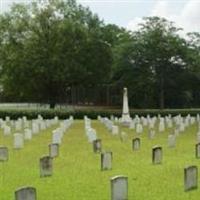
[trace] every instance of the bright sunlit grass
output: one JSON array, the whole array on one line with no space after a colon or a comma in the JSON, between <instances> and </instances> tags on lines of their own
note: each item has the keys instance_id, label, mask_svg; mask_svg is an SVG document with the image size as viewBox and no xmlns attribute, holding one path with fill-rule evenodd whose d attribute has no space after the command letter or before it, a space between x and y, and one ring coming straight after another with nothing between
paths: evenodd
<instances>
[{"instance_id":1,"label":"bright sunlit grass","mask_svg":"<svg viewBox=\"0 0 200 200\"><path fill-rule=\"evenodd\" d=\"M98 137L102 139L103 150L113 151L113 170L109 171L100 171L100 155L93 153L92 145L88 143L85 133L83 120L81 121L76 121L66 133L60 148L60 156L54 160L54 172L52 177L44 178L40 178L39 173L39 158L44 155L48 154L48 144L51 143L51 133L54 127L45 131L34 137L30 142L26 142L24 150L13 150L13 144L12 136L4 137L2 131L0 133L0 145L4 145L9 147L9 161L5 163L0 163L0 200L14 200L14 191L18 188L24 186L34 186L37 190L38 200L110 200L110 177L117 175L124 175L128 176L129 192L129 200L195 200L199 199L200 193L200 189L194 190L189 192L185 192L183 183L184 177L183 168L189 165L195 165L200 166L200 160L195 158L195 149L197 128L195 125L189 128L177 138L177 143L175 148L168 148L167 141L167 137L172 131L168 130L164 133L157 133L155 139L149 141L146 128L143 134L139 135L141 138L141 150L133 152L131 146L131 141L136 135L133 130L126 128L122 128L129 136L129 141L122 143L118 137L111 135L104 126L104 125L97 121L92 121L92 127L96 129ZM163 163L160 165L153 165L151 159L151 153L153 145L161 145L163 148Z\"/></svg>"}]
</instances>

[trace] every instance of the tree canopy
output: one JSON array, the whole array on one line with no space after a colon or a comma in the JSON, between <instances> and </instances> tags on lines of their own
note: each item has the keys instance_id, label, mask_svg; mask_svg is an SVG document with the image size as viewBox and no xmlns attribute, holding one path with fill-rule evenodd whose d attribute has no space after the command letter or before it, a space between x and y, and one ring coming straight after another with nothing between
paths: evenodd
<instances>
[{"instance_id":1,"label":"tree canopy","mask_svg":"<svg viewBox=\"0 0 200 200\"><path fill-rule=\"evenodd\" d=\"M61 0L55 1L51 0L45 1L40 0L29 4L14 4L10 11L0 15L0 43L1 95L4 101L17 101L40 102L49 103L53 108L56 103L64 102L68 99L72 103L71 97L75 95L76 97L75 103L85 103L88 101L110 105L118 105L122 102L120 90L125 86L129 88L130 105L136 108L152 108L195 107L200 106L200 33L188 33L187 37L183 37L179 34L181 29L177 28L174 23L158 17L151 17L145 18L137 31L132 32L113 24L105 24L97 15L92 13L89 9L77 4L75 0Z\"/></svg>"}]
</instances>

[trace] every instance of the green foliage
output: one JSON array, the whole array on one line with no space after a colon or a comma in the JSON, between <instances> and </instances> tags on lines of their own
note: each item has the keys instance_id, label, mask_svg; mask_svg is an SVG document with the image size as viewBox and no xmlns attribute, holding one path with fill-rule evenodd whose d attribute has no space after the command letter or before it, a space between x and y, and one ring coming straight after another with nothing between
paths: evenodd
<instances>
[{"instance_id":1,"label":"green foliage","mask_svg":"<svg viewBox=\"0 0 200 200\"><path fill-rule=\"evenodd\" d=\"M131 32L112 24L105 24L97 15L92 13L89 9L80 5L74 0L61 0L55 1L51 0L45 1L41 0L28 4L14 4L9 12L0 15L0 67L1 75L0 79L1 87L0 89L1 97L4 101L17 102L34 102L49 103L52 108L58 103L65 103L63 102L85 104L85 103L110 105L121 105L122 102L121 93L123 87L127 87L129 90L130 105L135 108L174 108L199 107L200 98L200 33L188 33L187 38L180 35L181 29L176 27L174 23L163 18L155 17L149 17L145 18L138 31ZM92 101L90 96L95 96ZM105 91L105 95L102 95L102 91ZM95 90L91 93L91 88Z\"/></svg>"},{"instance_id":2,"label":"green foliage","mask_svg":"<svg viewBox=\"0 0 200 200\"><path fill-rule=\"evenodd\" d=\"M102 27L103 23L99 20L97 16L92 14L88 9L76 4L76 1L62 1L49 1L33 3L28 6L17 4L13 6L11 12L1 15L0 24L2 28L1 40L1 49L0 56L3 69L3 74L2 78L5 94L8 99L23 100L27 100L32 99L32 101L48 102L53 105L66 97L66 91L70 88L77 85L94 85L104 83L109 76L112 59L111 54L111 49L104 39ZM96 81L98 78L98 84Z\"/></svg>"},{"instance_id":3,"label":"green foliage","mask_svg":"<svg viewBox=\"0 0 200 200\"><path fill-rule=\"evenodd\" d=\"M108 109L106 108L102 109L96 108L90 109L83 109L67 110L53 109L55 110L49 109L0 109L0 118L4 118L4 120L6 116L10 116L12 120L13 119L17 119L22 117L25 116L29 119L35 119L39 115L43 116L44 119L51 119L57 116L61 119L66 119L70 117L68 116L74 116L75 119L83 119L85 115L92 119L97 119L98 115L99 116L111 118L109 117L113 115L117 117L121 117L122 113L123 112L119 109ZM166 109L162 110L156 109L134 109L130 111L130 114L133 118L135 115L144 116L148 116L146 115L155 116L159 116L157 115L165 116L170 114L174 116L181 114L183 116L185 116L189 114L195 116L200 113L200 109Z\"/></svg>"},{"instance_id":4,"label":"green foliage","mask_svg":"<svg viewBox=\"0 0 200 200\"><path fill-rule=\"evenodd\" d=\"M134 106L143 108L148 107L155 107L165 108L165 102L167 107L176 107L177 105L173 98L177 99L182 93L184 89L181 88L185 71L185 62L184 62L186 54L186 41L178 36L178 29L170 22L162 18L154 17L146 18L141 27L137 32L133 33L129 43L124 46L120 53L120 55L116 61L116 79L121 81L121 85L126 85L129 89L130 98L132 101ZM180 99L179 101L179 107L181 104Z\"/></svg>"}]
</instances>

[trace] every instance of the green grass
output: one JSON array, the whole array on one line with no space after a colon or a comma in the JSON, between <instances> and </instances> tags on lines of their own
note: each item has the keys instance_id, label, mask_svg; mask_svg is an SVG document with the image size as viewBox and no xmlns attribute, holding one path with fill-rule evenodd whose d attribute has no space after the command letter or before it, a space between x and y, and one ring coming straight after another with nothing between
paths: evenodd
<instances>
[{"instance_id":1,"label":"green grass","mask_svg":"<svg viewBox=\"0 0 200 200\"><path fill-rule=\"evenodd\" d=\"M48 145L51 141L51 132L54 127L45 131L34 137L32 141L26 142L24 150L13 150L12 145L12 137L4 137L1 130L0 135L0 145L5 145L9 147L10 156L9 161L4 164L0 163L0 200L14 200L14 191L18 188L25 185L36 187L39 200L110 200L110 178L116 175L124 175L128 176L129 192L129 200L195 200L199 199L200 193L200 189L195 190L188 192L184 192L183 177L184 167L188 165L195 165L200 166L200 160L195 158L195 148L197 127L195 125L189 128L177 138L177 143L176 148L170 149L167 145L167 136L170 131L169 129L164 133L157 133L155 139L149 140L147 136L147 129L141 136L141 149L134 153L131 148L131 139L137 136L134 131L126 128L122 128L125 132L129 133L129 139L126 143L122 143L117 136L112 136L100 122L96 121L92 121L92 125L97 131L98 136L102 139L103 149L113 151L113 170L105 171L100 171L100 154L93 154L92 145L88 143L85 134L83 121L76 121L65 135L60 150L60 156L54 160L54 173L52 177L44 178L39 178L39 158L48 153ZM163 164L159 165L152 165L151 158L151 150L154 145L161 145L163 148Z\"/></svg>"}]
</instances>

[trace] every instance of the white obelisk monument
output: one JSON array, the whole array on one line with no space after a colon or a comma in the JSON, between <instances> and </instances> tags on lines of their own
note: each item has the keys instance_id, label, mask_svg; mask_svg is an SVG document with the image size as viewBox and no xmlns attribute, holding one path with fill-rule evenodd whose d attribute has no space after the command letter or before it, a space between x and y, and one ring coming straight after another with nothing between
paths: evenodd
<instances>
[{"instance_id":1,"label":"white obelisk monument","mask_svg":"<svg viewBox=\"0 0 200 200\"><path fill-rule=\"evenodd\" d=\"M129 112L128 99L128 92L127 88L124 88L123 93L123 107L122 116L122 120L121 120L123 125L128 126L130 125L131 119Z\"/></svg>"}]
</instances>

